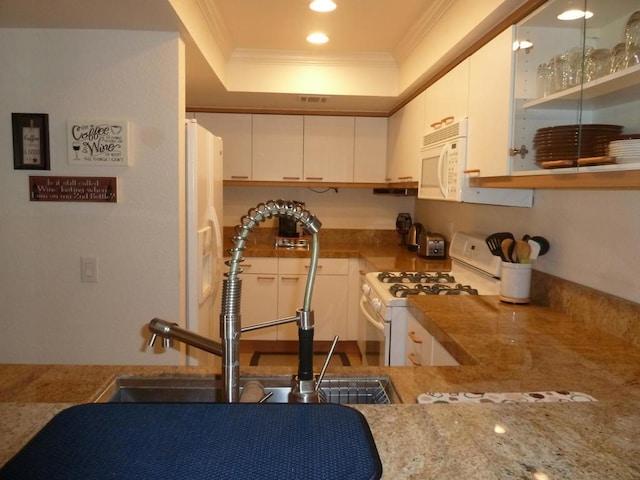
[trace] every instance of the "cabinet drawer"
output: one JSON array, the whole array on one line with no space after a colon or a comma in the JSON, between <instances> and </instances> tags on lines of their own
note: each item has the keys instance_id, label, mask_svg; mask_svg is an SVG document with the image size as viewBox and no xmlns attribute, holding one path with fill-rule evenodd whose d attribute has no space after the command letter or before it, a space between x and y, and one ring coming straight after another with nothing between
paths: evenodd
<instances>
[{"instance_id":1,"label":"cabinet drawer","mask_svg":"<svg viewBox=\"0 0 640 480\"><path fill-rule=\"evenodd\" d=\"M274 257L249 257L240 263L243 273L252 274L257 274L259 273L276 275L278 271L278 259Z\"/></svg>"},{"instance_id":2,"label":"cabinet drawer","mask_svg":"<svg viewBox=\"0 0 640 480\"><path fill-rule=\"evenodd\" d=\"M316 273L318 275L348 275L348 267L349 263L348 259L319 258ZM279 274L307 275L311 263L309 258L279 258Z\"/></svg>"}]
</instances>

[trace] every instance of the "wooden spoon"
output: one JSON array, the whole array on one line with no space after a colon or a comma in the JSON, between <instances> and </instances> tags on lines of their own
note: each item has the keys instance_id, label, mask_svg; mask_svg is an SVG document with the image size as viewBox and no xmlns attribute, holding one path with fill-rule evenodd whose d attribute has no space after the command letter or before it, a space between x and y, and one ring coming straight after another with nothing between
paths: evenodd
<instances>
[{"instance_id":1,"label":"wooden spoon","mask_svg":"<svg viewBox=\"0 0 640 480\"><path fill-rule=\"evenodd\" d=\"M508 262L512 262L514 261L512 257L514 250L514 238L504 238L501 243L501 247L503 255L503 259Z\"/></svg>"},{"instance_id":2,"label":"wooden spoon","mask_svg":"<svg viewBox=\"0 0 640 480\"><path fill-rule=\"evenodd\" d=\"M530 263L530 259L531 249L530 245L524 240L517 240L515 247L517 259L518 263Z\"/></svg>"}]
</instances>

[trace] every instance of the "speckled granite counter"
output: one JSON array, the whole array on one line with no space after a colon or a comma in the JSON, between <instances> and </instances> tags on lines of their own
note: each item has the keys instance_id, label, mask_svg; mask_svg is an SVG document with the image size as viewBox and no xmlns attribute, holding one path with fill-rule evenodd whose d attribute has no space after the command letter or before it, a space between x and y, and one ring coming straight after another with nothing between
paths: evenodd
<instances>
[{"instance_id":1,"label":"speckled granite counter","mask_svg":"<svg viewBox=\"0 0 640 480\"><path fill-rule=\"evenodd\" d=\"M382 406L356 406L368 420L383 462L385 479L428 478L536 479L640 479L640 351L628 343L541 306L512 306L503 304L495 297L436 297L412 299L412 313L444 344L468 363L459 367L331 368L333 373L388 373L405 404ZM207 374L206 369L179 367L74 366L2 365L0 371L0 463L4 462L58 411L72 404L90 402L119 374ZM575 390L593 395L599 401L588 403L441 404L421 405L413 403L421 392L520 392L541 390ZM283 368L246 367L242 373L292 373Z\"/></svg>"}]
</instances>

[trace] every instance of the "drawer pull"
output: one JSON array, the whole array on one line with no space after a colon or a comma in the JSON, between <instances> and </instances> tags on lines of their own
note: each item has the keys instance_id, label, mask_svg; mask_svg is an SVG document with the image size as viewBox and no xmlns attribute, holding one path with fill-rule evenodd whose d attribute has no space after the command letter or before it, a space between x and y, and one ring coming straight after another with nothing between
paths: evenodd
<instances>
[{"instance_id":1,"label":"drawer pull","mask_svg":"<svg viewBox=\"0 0 640 480\"><path fill-rule=\"evenodd\" d=\"M282 176L283 180L300 180L300 177L290 176Z\"/></svg>"},{"instance_id":2,"label":"drawer pull","mask_svg":"<svg viewBox=\"0 0 640 480\"><path fill-rule=\"evenodd\" d=\"M250 178L248 177L250 176L233 175L232 174L231 179L245 180Z\"/></svg>"},{"instance_id":3,"label":"drawer pull","mask_svg":"<svg viewBox=\"0 0 640 480\"><path fill-rule=\"evenodd\" d=\"M275 276L257 276L257 280L274 280L275 278Z\"/></svg>"},{"instance_id":4,"label":"drawer pull","mask_svg":"<svg viewBox=\"0 0 640 480\"><path fill-rule=\"evenodd\" d=\"M410 331L408 334L408 335L413 342L419 344L423 343L422 342L422 339L417 335L415 331Z\"/></svg>"},{"instance_id":5,"label":"drawer pull","mask_svg":"<svg viewBox=\"0 0 640 480\"><path fill-rule=\"evenodd\" d=\"M421 364L419 360L416 357L414 353L409 353L408 356L408 358L413 365L417 366L421 366Z\"/></svg>"},{"instance_id":6,"label":"drawer pull","mask_svg":"<svg viewBox=\"0 0 640 480\"><path fill-rule=\"evenodd\" d=\"M240 267L245 268L251 268L252 266L252 264L245 264L241 263L240 266Z\"/></svg>"},{"instance_id":7,"label":"drawer pull","mask_svg":"<svg viewBox=\"0 0 640 480\"><path fill-rule=\"evenodd\" d=\"M299 279L299 277L284 277L284 276L280 278L284 281L298 281Z\"/></svg>"},{"instance_id":8,"label":"drawer pull","mask_svg":"<svg viewBox=\"0 0 640 480\"><path fill-rule=\"evenodd\" d=\"M305 178L309 181L322 181L323 179L323 177L307 177Z\"/></svg>"},{"instance_id":9,"label":"drawer pull","mask_svg":"<svg viewBox=\"0 0 640 480\"><path fill-rule=\"evenodd\" d=\"M323 266L321 265L317 265L316 268L317 269L319 270L323 268ZM305 265L304 269L309 269L312 267L309 265Z\"/></svg>"}]
</instances>

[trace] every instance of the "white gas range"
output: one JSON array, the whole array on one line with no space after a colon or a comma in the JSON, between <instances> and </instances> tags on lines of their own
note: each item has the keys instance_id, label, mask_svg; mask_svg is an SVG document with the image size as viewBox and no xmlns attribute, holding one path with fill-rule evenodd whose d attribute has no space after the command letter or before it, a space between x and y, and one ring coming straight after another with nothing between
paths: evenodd
<instances>
[{"instance_id":1,"label":"white gas range","mask_svg":"<svg viewBox=\"0 0 640 480\"><path fill-rule=\"evenodd\" d=\"M369 365L405 365L405 339L407 332L407 298L413 295L498 295L500 290L501 259L491 254L483 236L456 232L453 236L449 250L451 261L451 270L444 272L372 272L365 275L360 302L360 320L363 324L359 330L358 342L363 358L363 363Z\"/></svg>"}]
</instances>

